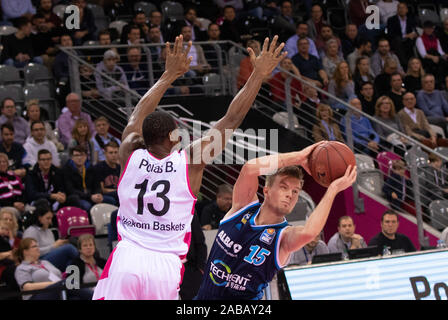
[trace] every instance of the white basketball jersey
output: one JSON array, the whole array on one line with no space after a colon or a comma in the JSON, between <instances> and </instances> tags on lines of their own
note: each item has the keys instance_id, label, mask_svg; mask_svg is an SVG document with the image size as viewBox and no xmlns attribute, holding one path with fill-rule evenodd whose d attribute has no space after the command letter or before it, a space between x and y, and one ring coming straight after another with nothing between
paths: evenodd
<instances>
[{"instance_id":1,"label":"white basketball jersey","mask_svg":"<svg viewBox=\"0 0 448 320\"><path fill-rule=\"evenodd\" d=\"M177 254L182 259L187 255L191 237L191 222L193 217L196 198L191 191L189 183L186 150L175 151L163 159L158 159L152 155L145 149L138 149L131 154L118 185L118 193L120 204L117 221L117 231L121 240L128 240L139 246L155 251Z\"/></svg>"}]
</instances>

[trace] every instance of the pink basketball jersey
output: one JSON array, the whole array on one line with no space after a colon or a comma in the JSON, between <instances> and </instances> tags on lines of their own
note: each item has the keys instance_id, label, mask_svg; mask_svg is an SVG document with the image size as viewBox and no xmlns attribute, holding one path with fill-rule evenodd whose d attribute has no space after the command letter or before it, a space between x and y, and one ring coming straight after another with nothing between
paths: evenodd
<instances>
[{"instance_id":1,"label":"pink basketball jersey","mask_svg":"<svg viewBox=\"0 0 448 320\"><path fill-rule=\"evenodd\" d=\"M158 159L152 155L145 149L138 149L131 154L118 185L118 193L120 204L117 221L117 229L120 239L130 241L139 246L155 251L176 254L183 259L188 251L191 235L191 224L196 198L191 191L189 183L186 150L175 151L163 159Z\"/></svg>"}]
</instances>

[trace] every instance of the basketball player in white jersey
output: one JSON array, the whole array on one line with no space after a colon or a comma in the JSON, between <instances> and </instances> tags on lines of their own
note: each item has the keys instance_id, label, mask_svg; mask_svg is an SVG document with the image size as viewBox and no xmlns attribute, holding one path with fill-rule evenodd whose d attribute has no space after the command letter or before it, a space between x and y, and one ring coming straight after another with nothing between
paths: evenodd
<instances>
[{"instance_id":1,"label":"basketball player in white jersey","mask_svg":"<svg viewBox=\"0 0 448 320\"><path fill-rule=\"evenodd\" d=\"M93 299L163 299L167 300L178 299L179 286L182 280L183 266L182 262L188 251L191 234L190 227L196 199L195 195L199 192L204 168L209 160L202 158L202 150L211 145L219 132L222 140L221 148L214 147L208 155L214 158L220 154L230 136L226 130L235 130L240 125L253 103L263 81L286 55L287 51L281 54L284 44L277 45L277 36L270 42L266 37L261 54L257 58L252 49L248 49L254 69L246 84L233 99L226 113L203 138L195 141L183 150L172 150L178 143L178 139L172 138L177 126L173 116L163 111L154 111L165 92L176 79L188 71L192 57L187 55L193 43L183 46L183 36L178 36L172 48L168 42L166 46L167 54L165 71L159 80L142 98L136 106L122 135L122 143L119 150L122 171L118 187L120 206L117 218L117 227L119 242L110 256L95 290Z\"/></svg>"}]
</instances>

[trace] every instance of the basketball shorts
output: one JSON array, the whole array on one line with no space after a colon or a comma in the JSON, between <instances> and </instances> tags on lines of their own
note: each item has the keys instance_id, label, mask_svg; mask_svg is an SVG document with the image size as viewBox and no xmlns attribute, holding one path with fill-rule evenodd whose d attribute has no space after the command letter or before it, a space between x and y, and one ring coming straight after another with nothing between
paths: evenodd
<instances>
[{"instance_id":1,"label":"basketball shorts","mask_svg":"<svg viewBox=\"0 0 448 320\"><path fill-rule=\"evenodd\" d=\"M179 300L178 294L182 278L183 266L179 257L174 254L152 251L135 245L126 241L120 241L110 255L106 265L95 289L93 299L96 300Z\"/></svg>"}]
</instances>

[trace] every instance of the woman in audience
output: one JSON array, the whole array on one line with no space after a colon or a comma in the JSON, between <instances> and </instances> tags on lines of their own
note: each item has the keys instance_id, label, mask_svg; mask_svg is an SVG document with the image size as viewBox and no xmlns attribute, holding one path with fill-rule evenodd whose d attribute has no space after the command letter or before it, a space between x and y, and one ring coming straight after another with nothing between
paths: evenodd
<instances>
[{"instance_id":1,"label":"woman in audience","mask_svg":"<svg viewBox=\"0 0 448 320\"><path fill-rule=\"evenodd\" d=\"M354 84L348 63L343 61L338 64L329 85L328 92L333 95L342 100L348 102L351 98L355 97ZM330 99L330 104L333 109L346 110L346 106L339 102L334 99Z\"/></svg>"},{"instance_id":2,"label":"woman in audience","mask_svg":"<svg viewBox=\"0 0 448 320\"><path fill-rule=\"evenodd\" d=\"M100 278L105 265L106 261L100 257L95 257L96 246L94 236L90 234L83 234L78 239L78 243L79 257L75 258L70 264L77 266L80 272L80 280L81 284L89 283L93 283L97 282ZM89 289L93 289L93 287Z\"/></svg>"},{"instance_id":3,"label":"woman in audience","mask_svg":"<svg viewBox=\"0 0 448 320\"><path fill-rule=\"evenodd\" d=\"M371 72L370 63L370 58L366 56L362 56L358 58L357 57L355 71L354 73L353 80L355 84L355 91L358 95L359 94L361 89L362 84L366 82L370 82L373 83L375 78L372 71Z\"/></svg>"},{"instance_id":4,"label":"woman in audience","mask_svg":"<svg viewBox=\"0 0 448 320\"><path fill-rule=\"evenodd\" d=\"M19 230L18 221L16 216L16 212L18 213L16 209L12 207L5 207L0 209L0 222L3 222L7 224L9 231L10 229L9 240L12 248L17 248L22 236L22 232L19 232Z\"/></svg>"},{"instance_id":5,"label":"woman in audience","mask_svg":"<svg viewBox=\"0 0 448 320\"><path fill-rule=\"evenodd\" d=\"M23 213L25 209L24 188L20 178L13 174L8 171L9 161L8 156L4 153L0 153L0 207L4 207L11 206L18 210L21 213Z\"/></svg>"},{"instance_id":6,"label":"woman in audience","mask_svg":"<svg viewBox=\"0 0 448 320\"><path fill-rule=\"evenodd\" d=\"M83 147L87 153L87 167L95 165L98 161L98 155L95 150L93 142L91 140L92 133L90 130L88 123L85 119L77 119L72 130L72 138L68 145L69 150L79 145Z\"/></svg>"},{"instance_id":7,"label":"woman in audience","mask_svg":"<svg viewBox=\"0 0 448 320\"><path fill-rule=\"evenodd\" d=\"M15 278L21 290L24 291L39 290L52 287L53 288L63 288L64 284L61 271L48 261L40 258L41 255L38 243L34 238L24 238L16 252L17 259L19 260L20 264L15 271ZM22 296L24 300L60 300L61 296L60 290L53 291ZM88 290L82 289L75 290L66 290L69 299L78 300L89 300L92 298L92 294Z\"/></svg>"},{"instance_id":8,"label":"woman in audience","mask_svg":"<svg viewBox=\"0 0 448 320\"><path fill-rule=\"evenodd\" d=\"M53 214L49 205L45 200L40 200L36 201L36 208L33 214L35 219L34 224L28 227L25 231L23 237L36 239L42 256L40 258L50 261L54 265L61 271L65 271L71 260L75 258L78 254L76 248L65 239L61 239L55 240L53 233L49 228L52 224Z\"/></svg>"},{"instance_id":9,"label":"woman in audience","mask_svg":"<svg viewBox=\"0 0 448 320\"><path fill-rule=\"evenodd\" d=\"M421 60L420 59L416 57L411 57L413 58L409 59L407 71L406 75L403 80L406 90L412 92L416 94L418 90L421 90L422 86L422 78L425 74L425 72L422 66Z\"/></svg>"},{"instance_id":10,"label":"woman in audience","mask_svg":"<svg viewBox=\"0 0 448 320\"><path fill-rule=\"evenodd\" d=\"M325 71L328 75L333 75L339 63L340 63L344 60L339 56L339 45L337 40L333 38L326 42L326 47L325 54L322 59L322 65Z\"/></svg>"},{"instance_id":11,"label":"woman in audience","mask_svg":"<svg viewBox=\"0 0 448 320\"><path fill-rule=\"evenodd\" d=\"M319 104L316 113L317 121L312 130L313 134L314 141L317 142L324 140L334 140L344 142L339 126L333 119L333 112L330 106L325 104Z\"/></svg>"}]
</instances>

